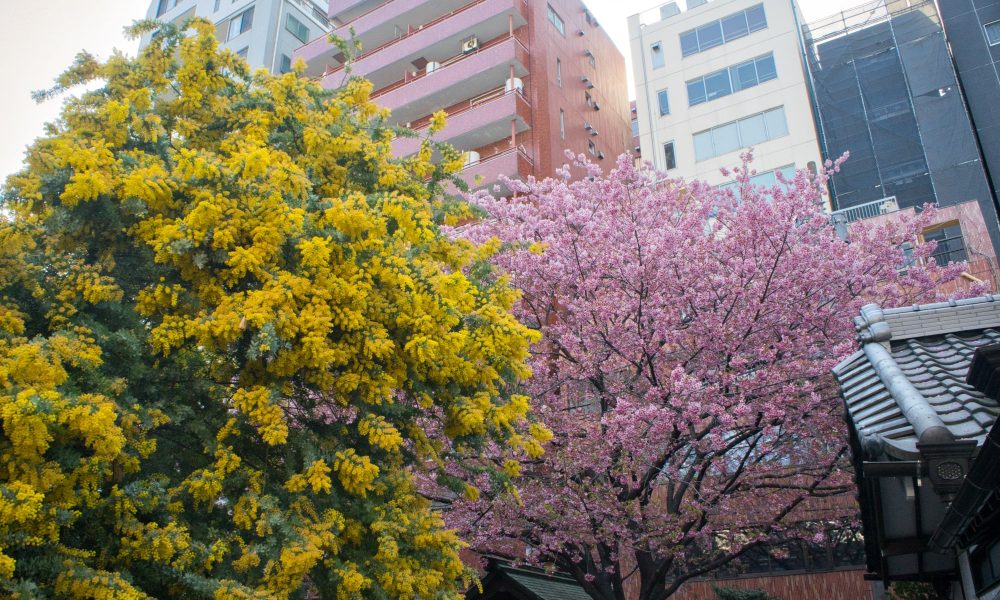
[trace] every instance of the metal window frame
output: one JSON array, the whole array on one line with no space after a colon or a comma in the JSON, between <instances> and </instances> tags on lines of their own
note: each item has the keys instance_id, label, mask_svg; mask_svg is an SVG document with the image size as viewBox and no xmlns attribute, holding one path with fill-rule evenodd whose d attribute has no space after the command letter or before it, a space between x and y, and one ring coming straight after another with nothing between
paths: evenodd
<instances>
[{"instance_id":1,"label":"metal window frame","mask_svg":"<svg viewBox=\"0 0 1000 600\"><path fill-rule=\"evenodd\" d=\"M996 20L989 23L983 24L984 33L986 37L987 44L991 47L993 46L1000 45L1000 20ZM995 28L997 32L997 37L996 41L992 41L990 33L990 28L991 26Z\"/></svg>"}]
</instances>

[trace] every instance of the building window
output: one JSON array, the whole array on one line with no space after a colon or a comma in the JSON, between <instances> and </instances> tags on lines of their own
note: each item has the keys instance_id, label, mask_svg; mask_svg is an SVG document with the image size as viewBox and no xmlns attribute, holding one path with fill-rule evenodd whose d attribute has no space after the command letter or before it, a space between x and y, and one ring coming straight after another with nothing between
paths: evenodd
<instances>
[{"instance_id":1,"label":"building window","mask_svg":"<svg viewBox=\"0 0 1000 600\"><path fill-rule=\"evenodd\" d=\"M596 146L592 141L588 141L588 151L591 155L595 155L596 157L597 151Z\"/></svg>"},{"instance_id":2,"label":"building window","mask_svg":"<svg viewBox=\"0 0 1000 600\"><path fill-rule=\"evenodd\" d=\"M778 174L780 173L786 181L793 181L796 172L794 164L784 166L774 170L764 172L750 177L749 183L754 186L769 188L779 183ZM738 200L741 198L741 194L739 182L731 181L716 187L721 190L731 190Z\"/></svg>"},{"instance_id":3,"label":"building window","mask_svg":"<svg viewBox=\"0 0 1000 600\"><path fill-rule=\"evenodd\" d=\"M589 49L584 51L587 58L589 64L592 68L596 68L596 59L593 53Z\"/></svg>"},{"instance_id":4,"label":"building window","mask_svg":"<svg viewBox=\"0 0 1000 600\"><path fill-rule=\"evenodd\" d=\"M221 0L215 0L213 12L218 12L220 9Z\"/></svg>"},{"instance_id":5,"label":"building window","mask_svg":"<svg viewBox=\"0 0 1000 600\"><path fill-rule=\"evenodd\" d=\"M665 144L664 143L665 165L666 170L676 169L676 160L675 155L674 144L672 141Z\"/></svg>"},{"instance_id":6,"label":"building window","mask_svg":"<svg viewBox=\"0 0 1000 600\"><path fill-rule=\"evenodd\" d=\"M937 246L930 257L940 266L945 266L953 262L961 262L967 260L967 255L961 228L959 222L951 222L923 232L924 241L937 241Z\"/></svg>"},{"instance_id":7,"label":"building window","mask_svg":"<svg viewBox=\"0 0 1000 600\"><path fill-rule=\"evenodd\" d=\"M559 87L563 86L562 85L562 76L561 61L558 57L556 60L556 82Z\"/></svg>"},{"instance_id":8,"label":"building window","mask_svg":"<svg viewBox=\"0 0 1000 600\"><path fill-rule=\"evenodd\" d=\"M547 7L549 21L561 35L565 36L565 25L563 20L553 8L549 4Z\"/></svg>"},{"instance_id":9,"label":"building window","mask_svg":"<svg viewBox=\"0 0 1000 600\"><path fill-rule=\"evenodd\" d=\"M282 53L280 60L279 72L283 74L292 71L292 62L290 57Z\"/></svg>"},{"instance_id":10,"label":"building window","mask_svg":"<svg viewBox=\"0 0 1000 600\"><path fill-rule=\"evenodd\" d=\"M559 119L560 133L560 138L565 140L565 113L563 109L560 109Z\"/></svg>"},{"instance_id":11,"label":"building window","mask_svg":"<svg viewBox=\"0 0 1000 600\"><path fill-rule=\"evenodd\" d=\"M756 86L764 82L777 78L775 63L772 54L767 54L687 82L687 90L690 107L695 105L726 96L738 91Z\"/></svg>"},{"instance_id":12,"label":"building window","mask_svg":"<svg viewBox=\"0 0 1000 600\"><path fill-rule=\"evenodd\" d=\"M287 16L285 28L302 43L307 43L309 40L309 30L307 26L300 21L292 14L288 14Z\"/></svg>"},{"instance_id":13,"label":"building window","mask_svg":"<svg viewBox=\"0 0 1000 600\"><path fill-rule=\"evenodd\" d=\"M237 37L243 33L251 29L253 21L254 7L252 6L234 17L230 20L229 33L227 40L231 40Z\"/></svg>"},{"instance_id":14,"label":"building window","mask_svg":"<svg viewBox=\"0 0 1000 600\"><path fill-rule=\"evenodd\" d=\"M241 49L236 52L237 56L241 57L242 59L246 60L248 55L249 48L248 46Z\"/></svg>"},{"instance_id":15,"label":"building window","mask_svg":"<svg viewBox=\"0 0 1000 600\"><path fill-rule=\"evenodd\" d=\"M157 17L158 17L177 6L179 0L159 0L157 11Z\"/></svg>"},{"instance_id":16,"label":"building window","mask_svg":"<svg viewBox=\"0 0 1000 600\"><path fill-rule=\"evenodd\" d=\"M990 46L1000 44L1000 20L983 25L985 30L988 42Z\"/></svg>"},{"instance_id":17,"label":"building window","mask_svg":"<svg viewBox=\"0 0 1000 600\"><path fill-rule=\"evenodd\" d=\"M697 28L680 34L680 40L682 56L687 56L710 49L740 38L767 27L766 17L762 3L703 25Z\"/></svg>"},{"instance_id":18,"label":"building window","mask_svg":"<svg viewBox=\"0 0 1000 600\"><path fill-rule=\"evenodd\" d=\"M664 89L657 92L657 96L659 112L660 116L668 115L670 113L669 108L669 102L667 90Z\"/></svg>"},{"instance_id":19,"label":"building window","mask_svg":"<svg viewBox=\"0 0 1000 600\"><path fill-rule=\"evenodd\" d=\"M632 136L634 137L638 137L639 135L639 129L638 120L634 119L631 122L631 126Z\"/></svg>"},{"instance_id":20,"label":"building window","mask_svg":"<svg viewBox=\"0 0 1000 600\"><path fill-rule=\"evenodd\" d=\"M653 69L661 68L665 66L665 59L661 42L658 41L651 44L651 57Z\"/></svg>"},{"instance_id":21,"label":"building window","mask_svg":"<svg viewBox=\"0 0 1000 600\"><path fill-rule=\"evenodd\" d=\"M783 107L779 107L759 113L694 134L695 157L696 161L702 161L784 136L788 134L787 124Z\"/></svg>"}]
</instances>

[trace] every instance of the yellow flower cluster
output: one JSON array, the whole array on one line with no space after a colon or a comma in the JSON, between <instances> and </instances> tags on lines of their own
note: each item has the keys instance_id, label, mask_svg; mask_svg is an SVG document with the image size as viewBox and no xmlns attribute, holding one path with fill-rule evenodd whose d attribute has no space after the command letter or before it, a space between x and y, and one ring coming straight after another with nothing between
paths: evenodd
<instances>
[{"instance_id":1,"label":"yellow flower cluster","mask_svg":"<svg viewBox=\"0 0 1000 600\"><path fill-rule=\"evenodd\" d=\"M354 78L333 95L295 74L251 73L239 57L219 50L212 23L195 19L183 35L168 24L137 59L117 55L102 64L84 55L58 85L100 81L99 90L70 100L60 123L30 150L26 169L8 181L5 218L0 220L0 596L9 578L28 578L48 595L81 598L203 597L280 598L334 588L340 597L455 598L470 575L459 558L461 543L413 486L412 469L449 467L453 449L488 440L537 456L547 430L528 427L528 399L513 392L526 376L529 346L538 338L509 312L518 295L503 280L484 283L469 273L489 252L449 238L438 227L450 213L437 182L462 168L462 154L427 142L414 158L393 159L388 113L371 102L372 83ZM53 563L48 578L18 561L27 548ZM82 522L92 539L63 535ZM446 126L443 112L430 119L433 133Z\"/></svg>"},{"instance_id":2,"label":"yellow flower cluster","mask_svg":"<svg viewBox=\"0 0 1000 600\"><path fill-rule=\"evenodd\" d=\"M373 483L379 472L379 467L371 462L370 457L358 455L352 447L337 453L334 468L344 489L350 493L360 496L365 496L373 487Z\"/></svg>"}]
</instances>

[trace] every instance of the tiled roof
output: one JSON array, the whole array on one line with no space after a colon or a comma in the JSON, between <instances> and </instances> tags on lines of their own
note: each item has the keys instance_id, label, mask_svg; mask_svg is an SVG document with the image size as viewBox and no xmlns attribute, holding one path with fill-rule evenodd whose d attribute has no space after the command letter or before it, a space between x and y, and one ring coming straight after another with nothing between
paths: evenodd
<instances>
[{"instance_id":1,"label":"tiled roof","mask_svg":"<svg viewBox=\"0 0 1000 600\"><path fill-rule=\"evenodd\" d=\"M975 349L980 346L1000 343L1000 296L988 296L969 300L878 311L878 317L857 319L860 336L865 345L876 344L886 346L895 365L955 438L983 441L1000 413L1000 405L964 382ZM899 459L910 460L918 457L914 427L904 414L899 397L893 395L867 353L863 350L850 356L834 369L851 419L866 453L872 458L884 452Z\"/></svg>"},{"instance_id":2,"label":"tiled roof","mask_svg":"<svg viewBox=\"0 0 1000 600\"><path fill-rule=\"evenodd\" d=\"M503 569L509 577L534 594L541 600L590 600L590 596L582 589L578 583L567 577L511 568Z\"/></svg>"}]
</instances>

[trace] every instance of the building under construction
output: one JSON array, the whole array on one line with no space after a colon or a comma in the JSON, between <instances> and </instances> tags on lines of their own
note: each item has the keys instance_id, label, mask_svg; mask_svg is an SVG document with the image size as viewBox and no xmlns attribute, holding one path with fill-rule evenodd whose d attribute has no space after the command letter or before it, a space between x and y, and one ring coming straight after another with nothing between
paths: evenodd
<instances>
[{"instance_id":1,"label":"building under construction","mask_svg":"<svg viewBox=\"0 0 1000 600\"><path fill-rule=\"evenodd\" d=\"M849 221L934 202L942 208L976 203L994 254L1000 243L995 197L983 165L980 147L962 94L935 4L930 0L904 2L879 0L849 10L803 28L816 120L825 157L837 157L849 149L850 157L831 181L834 209L851 212ZM942 260L975 260L959 230L945 231L937 238Z\"/></svg>"}]
</instances>

